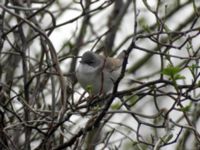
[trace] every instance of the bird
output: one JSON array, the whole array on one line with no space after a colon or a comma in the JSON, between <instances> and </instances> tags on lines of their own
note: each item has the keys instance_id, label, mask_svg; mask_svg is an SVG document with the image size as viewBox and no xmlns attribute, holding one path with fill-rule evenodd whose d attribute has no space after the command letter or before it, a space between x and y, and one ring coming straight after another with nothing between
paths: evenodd
<instances>
[{"instance_id":1,"label":"bird","mask_svg":"<svg viewBox=\"0 0 200 150\"><path fill-rule=\"evenodd\" d=\"M80 63L76 71L76 75L77 79L80 84L89 94L94 95L98 95L107 94L112 91L113 88L116 81L120 75L122 67L124 56L125 58L125 51L121 52L117 58L107 57L95 53L91 51L86 51L81 57Z\"/></svg>"}]
</instances>

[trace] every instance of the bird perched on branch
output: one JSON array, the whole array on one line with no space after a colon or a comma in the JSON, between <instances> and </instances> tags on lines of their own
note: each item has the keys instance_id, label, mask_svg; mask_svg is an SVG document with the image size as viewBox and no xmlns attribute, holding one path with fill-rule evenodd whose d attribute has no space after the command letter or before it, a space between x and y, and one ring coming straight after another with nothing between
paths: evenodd
<instances>
[{"instance_id":1,"label":"bird perched on branch","mask_svg":"<svg viewBox=\"0 0 200 150\"><path fill-rule=\"evenodd\" d=\"M76 71L76 75L79 82L84 89L90 94L94 95L98 95L105 94L111 92L114 86L115 82L118 78L121 72L122 65L125 54L125 52L120 53L120 55L116 58L106 57L95 53L90 51L86 51L81 57L81 60L79 65Z\"/></svg>"}]
</instances>

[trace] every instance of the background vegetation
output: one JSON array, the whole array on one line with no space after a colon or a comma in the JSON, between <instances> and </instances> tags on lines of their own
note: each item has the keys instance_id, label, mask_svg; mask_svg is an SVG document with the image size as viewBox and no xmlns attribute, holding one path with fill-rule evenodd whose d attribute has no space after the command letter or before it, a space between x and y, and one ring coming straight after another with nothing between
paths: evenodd
<instances>
[{"instance_id":1,"label":"background vegetation","mask_svg":"<svg viewBox=\"0 0 200 150\"><path fill-rule=\"evenodd\" d=\"M0 149L11 150L31 150L92 149L125 149L144 150L155 149L195 150L200 149L200 84L199 79L200 73L199 69L200 45L199 39L200 23L199 17L200 13L200 2L195 0L88 0L2 0L0 4ZM87 50L91 50L106 56L115 56L125 49L126 55L123 65L123 70L119 79L115 84L112 94L102 96L90 97L80 86L77 82L74 73L78 63L78 57Z\"/></svg>"}]
</instances>

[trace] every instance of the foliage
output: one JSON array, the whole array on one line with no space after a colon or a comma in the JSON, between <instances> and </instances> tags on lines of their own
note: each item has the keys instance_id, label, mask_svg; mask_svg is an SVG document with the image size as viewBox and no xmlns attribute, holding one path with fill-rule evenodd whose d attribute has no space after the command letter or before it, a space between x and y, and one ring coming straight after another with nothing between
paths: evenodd
<instances>
[{"instance_id":1,"label":"foliage","mask_svg":"<svg viewBox=\"0 0 200 150\"><path fill-rule=\"evenodd\" d=\"M152 149L156 150L162 148L178 150L183 149L189 149L193 150L200 149L200 135L199 131L200 121L200 88L199 53L200 49L199 14L200 7L198 1L184 0L164 1L128 0L21 0L1 0L0 5L0 149L17 150L35 150L88 149L130 149L147 150ZM88 50L107 56L115 57L125 49L126 55L123 61L122 72L120 77L111 93L95 95L91 94L94 87L88 86L85 92L76 79L75 72L81 55Z\"/></svg>"}]
</instances>

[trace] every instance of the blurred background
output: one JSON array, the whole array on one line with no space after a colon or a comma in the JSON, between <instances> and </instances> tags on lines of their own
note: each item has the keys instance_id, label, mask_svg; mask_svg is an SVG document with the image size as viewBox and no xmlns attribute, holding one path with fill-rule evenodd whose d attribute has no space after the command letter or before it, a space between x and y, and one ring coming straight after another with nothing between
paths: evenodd
<instances>
[{"instance_id":1,"label":"blurred background","mask_svg":"<svg viewBox=\"0 0 200 150\"><path fill-rule=\"evenodd\" d=\"M200 1L194 0L77 0L0 0L0 149L22 149L26 150L69 149L107 150L111 149L130 150L172 150L195 150L200 149L200 107L199 56L200 44L199 40L200 22L199 18L200 12ZM118 90L108 95L89 96L77 81L75 74L81 55L88 50L106 56L115 57L124 50L127 52L124 75L118 86Z\"/></svg>"}]
</instances>

